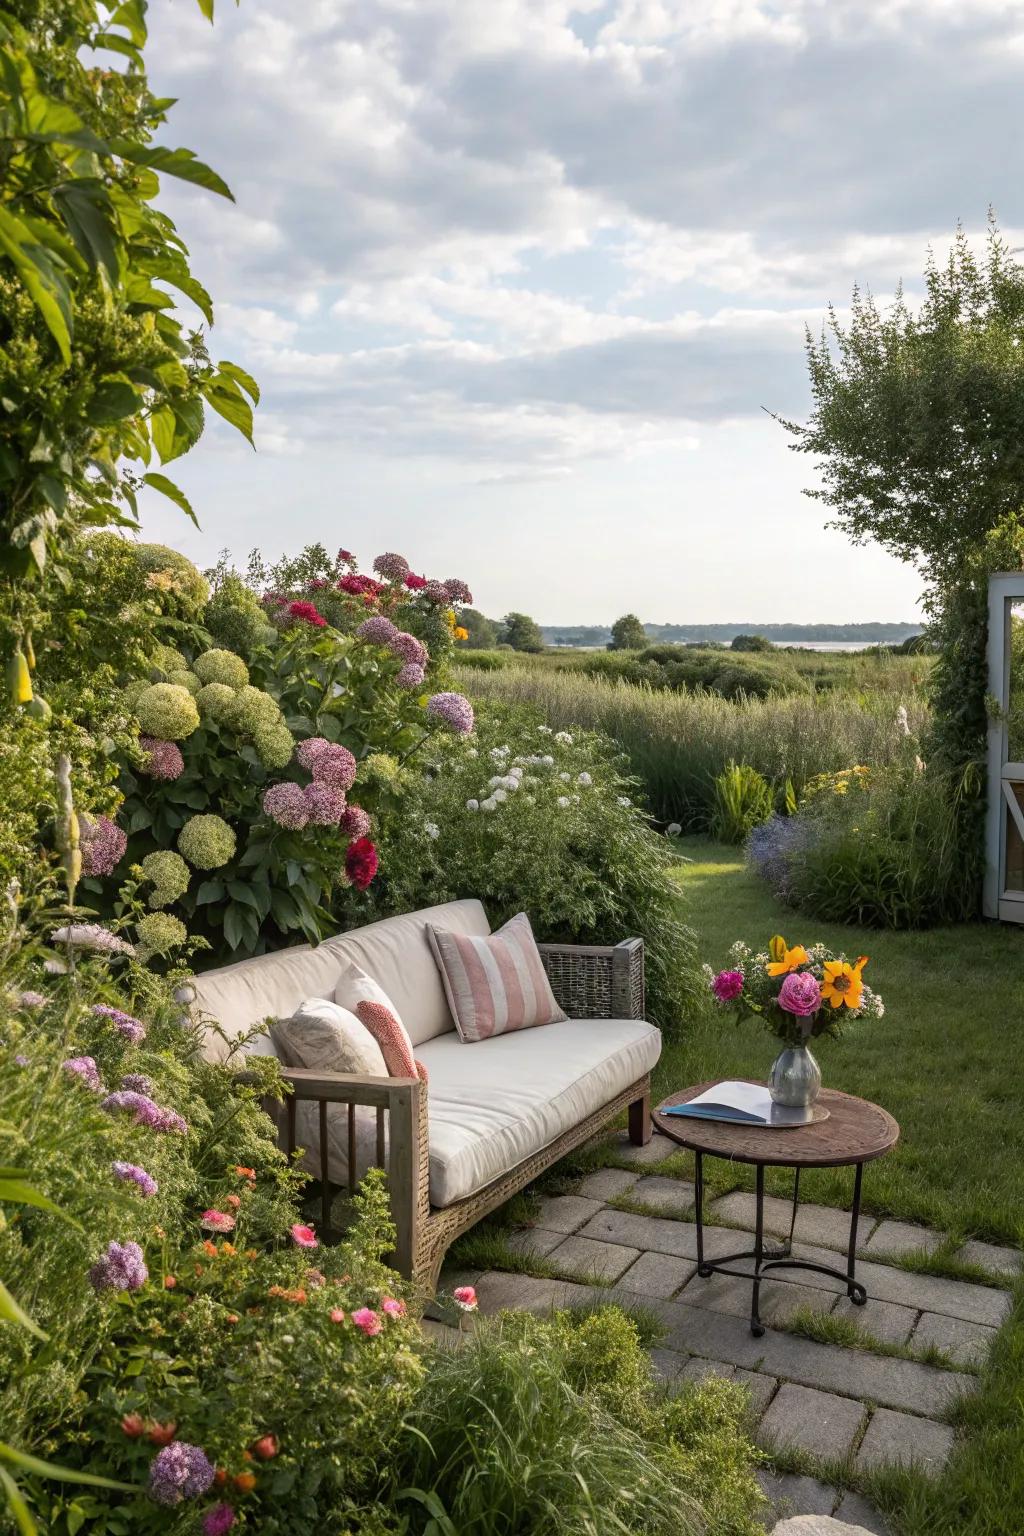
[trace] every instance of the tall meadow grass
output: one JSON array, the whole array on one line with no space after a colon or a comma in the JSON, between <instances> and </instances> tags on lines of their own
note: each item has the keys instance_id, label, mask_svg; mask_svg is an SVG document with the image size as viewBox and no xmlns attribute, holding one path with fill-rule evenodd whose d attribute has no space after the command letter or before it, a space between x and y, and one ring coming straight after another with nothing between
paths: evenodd
<instances>
[{"instance_id":1,"label":"tall meadow grass","mask_svg":"<svg viewBox=\"0 0 1024 1536\"><path fill-rule=\"evenodd\" d=\"M901 700L891 695L860 698L827 694L729 701L708 692L676 693L565 671L511 665L499 671L460 670L459 683L474 700L534 706L554 728L584 727L605 730L629 757L634 772L645 785L653 815L665 821L678 821L689 831L708 827L714 799L714 779L732 762L755 767L782 796L788 779L798 792L813 775L861 763L884 764L895 758L904 740L896 730L895 711L900 701L906 705L911 731L918 736L927 722L927 707L913 693Z\"/></svg>"}]
</instances>

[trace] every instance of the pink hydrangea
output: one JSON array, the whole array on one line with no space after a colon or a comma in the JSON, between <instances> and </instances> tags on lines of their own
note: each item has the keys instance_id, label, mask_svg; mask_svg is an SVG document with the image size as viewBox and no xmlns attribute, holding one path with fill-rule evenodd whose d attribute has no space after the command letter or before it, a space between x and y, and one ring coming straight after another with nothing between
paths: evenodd
<instances>
[{"instance_id":1,"label":"pink hydrangea","mask_svg":"<svg viewBox=\"0 0 1024 1536\"><path fill-rule=\"evenodd\" d=\"M381 1309L384 1314L390 1317L401 1317L405 1315L407 1310L406 1303L402 1300L390 1297L384 1297L381 1304Z\"/></svg>"},{"instance_id":2,"label":"pink hydrangea","mask_svg":"<svg viewBox=\"0 0 1024 1536\"><path fill-rule=\"evenodd\" d=\"M427 601L437 604L447 604L449 600L446 586L442 581L431 580L426 582L422 590L423 596Z\"/></svg>"},{"instance_id":3,"label":"pink hydrangea","mask_svg":"<svg viewBox=\"0 0 1024 1536\"><path fill-rule=\"evenodd\" d=\"M159 740L148 736L140 736L139 745L144 754L144 760L141 766L141 771L148 776L161 781L174 781L184 772L184 759L179 747L173 742Z\"/></svg>"},{"instance_id":4,"label":"pink hydrangea","mask_svg":"<svg viewBox=\"0 0 1024 1536\"><path fill-rule=\"evenodd\" d=\"M380 1315L375 1311L366 1307L351 1312L351 1322L369 1337L374 1337L381 1333L383 1325Z\"/></svg>"},{"instance_id":5,"label":"pink hydrangea","mask_svg":"<svg viewBox=\"0 0 1024 1536\"><path fill-rule=\"evenodd\" d=\"M374 558L372 569L380 576L390 581L398 583L403 582L410 570L408 561L402 556L396 553L386 552Z\"/></svg>"},{"instance_id":6,"label":"pink hydrangea","mask_svg":"<svg viewBox=\"0 0 1024 1536\"><path fill-rule=\"evenodd\" d=\"M469 700L460 694L452 692L441 692L431 696L426 707L427 716L457 734L464 735L471 733L474 725L474 712Z\"/></svg>"},{"instance_id":7,"label":"pink hydrangea","mask_svg":"<svg viewBox=\"0 0 1024 1536\"><path fill-rule=\"evenodd\" d=\"M816 978L808 972L794 972L787 975L784 980L778 996L778 1004L784 1010L798 1017L809 1017L818 1012L822 1002L820 986Z\"/></svg>"},{"instance_id":8,"label":"pink hydrangea","mask_svg":"<svg viewBox=\"0 0 1024 1536\"><path fill-rule=\"evenodd\" d=\"M314 825L329 826L338 826L345 808L345 798L343 793L327 784L314 781L306 787L303 791L309 822Z\"/></svg>"},{"instance_id":9,"label":"pink hydrangea","mask_svg":"<svg viewBox=\"0 0 1024 1536\"><path fill-rule=\"evenodd\" d=\"M465 582L457 578L449 578L444 583L445 591L449 601L454 604L462 605L471 604L473 600L472 593Z\"/></svg>"},{"instance_id":10,"label":"pink hydrangea","mask_svg":"<svg viewBox=\"0 0 1024 1536\"><path fill-rule=\"evenodd\" d=\"M468 1285L455 1288L452 1293L456 1305L465 1311L471 1311L476 1309L478 1305L477 1294L473 1286Z\"/></svg>"},{"instance_id":11,"label":"pink hydrangea","mask_svg":"<svg viewBox=\"0 0 1024 1536\"><path fill-rule=\"evenodd\" d=\"M80 819L80 841L83 874L87 876L109 876L123 857L127 847L127 833L104 814L94 818L84 815Z\"/></svg>"},{"instance_id":12,"label":"pink hydrangea","mask_svg":"<svg viewBox=\"0 0 1024 1536\"><path fill-rule=\"evenodd\" d=\"M290 781L270 786L263 795L262 808L265 814L278 825L294 830L300 830L305 826L310 818L309 807L302 788Z\"/></svg>"},{"instance_id":13,"label":"pink hydrangea","mask_svg":"<svg viewBox=\"0 0 1024 1536\"><path fill-rule=\"evenodd\" d=\"M375 615L366 619L356 628L355 633L357 637L369 643L385 646L389 646L399 632L391 620L383 615Z\"/></svg>"},{"instance_id":14,"label":"pink hydrangea","mask_svg":"<svg viewBox=\"0 0 1024 1536\"><path fill-rule=\"evenodd\" d=\"M341 830L352 840L356 840L366 837L371 829L371 817L361 806L349 805L345 810L340 821Z\"/></svg>"},{"instance_id":15,"label":"pink hydrangea","mask_svg":"<svg viewBox=\"0 0 1024 1536\"><path fill-rule=\"evenodd\" d=\"M425 672L423 667L414 663L405 663L397 674L396 680L399 686L411 688L421 686L425 680Z\"/></svg>"},{"instance_id":16,"label":"pink hydrangea","mask_svg":"<svg viewBox=\"0 0 1024 1536\"><path fill-rule=\"evenodd\" d=\"M738 970L723 970L714 977L711 983L711 991L718 1002L725 1003L732 1001L739 997L743 989L744 979L742 971Z\"/></svg>"},{"instance_id":17,"label":"pink hydrangea","mask_svg":"<svg viewBox=\"0 0 1024 1536\"><path fill-rule=\"evenodd\" d=\"M422 642L412 634L405 632L397 632L390 646L391 651L404 662L424 667L428 659L428 652Z\"/></svg>"},{"instance_id":18,"label":"pink hydrangea","mask_svg":"<svg viewBox=\"0 0 1024 1536\"><path fill-rule=\"evenodd\" d=\"M356 759L347 747L332 743L321 737L312 737L298 744L295 755L301 766L311 773L313 779L344 792L350 788L356 777Z\"/></svg>"}]
</instances>

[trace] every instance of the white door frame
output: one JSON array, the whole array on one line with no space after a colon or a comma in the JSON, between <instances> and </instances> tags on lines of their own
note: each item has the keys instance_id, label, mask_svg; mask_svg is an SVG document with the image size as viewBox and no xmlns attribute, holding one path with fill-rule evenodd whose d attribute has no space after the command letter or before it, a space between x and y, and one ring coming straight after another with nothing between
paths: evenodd
<instances>
[{"instance_id":1,"label":"white door frame","mask_svg":"<svg viewBox=\"0 0 1024 1536\"><path fill-rule=\"evenodd\" d=\"M1024 891L1007 891L1005 887L1006 867L1006 812L1008 808L1024 842L1024 814L1011 787L1015 783L1024 784L1024 762L1008 762L1008 730L1007 713L1010 701L1011 626L1009 620L1012 603L1024 603L1024 571L995 573L989 578L987 652L989 692L999 703L1000 715L989 718L986 823L986 853L983 902L985 916L1024 924Z\"/></svg>"}]
</instances>

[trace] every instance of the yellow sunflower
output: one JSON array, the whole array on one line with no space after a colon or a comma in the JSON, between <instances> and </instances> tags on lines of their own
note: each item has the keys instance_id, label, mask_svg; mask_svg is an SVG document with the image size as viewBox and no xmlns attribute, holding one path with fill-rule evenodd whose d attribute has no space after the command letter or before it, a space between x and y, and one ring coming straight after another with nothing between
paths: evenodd
<instances>
[{"instance_id":1,"label":"yellow sunflower","mask_svg":"<svg viewBox=\"0 0 1024 1536\"><path fill-rule=\"evenodd\" d=\"M774 977L782 976L796 970L799 966L810 963L805 947L799 945L789 949L781 935L775 935L770 942L769 949L771 960L767 967L768 975Z\"/></svg>"},{"instance_id":2,"label":"yellow sunflower","mask_svg":"<svg viewBox=\"0 0 1024 1536\"><path fill-rule=\"evenodd\" d=\"M863 985L861 972L869 958L861 955L854 964L843 961L829 961L824 964L824 975L821 985L822 1000L836 1010L845 1005L849 1009L858 1008L862 1001Z\"/></svg>"}]
</instances>

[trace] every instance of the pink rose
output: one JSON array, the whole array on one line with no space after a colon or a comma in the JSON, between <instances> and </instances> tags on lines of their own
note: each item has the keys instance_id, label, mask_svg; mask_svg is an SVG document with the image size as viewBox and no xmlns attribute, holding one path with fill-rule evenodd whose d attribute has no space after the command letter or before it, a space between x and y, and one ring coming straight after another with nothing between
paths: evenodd
<instances>
[{"instance_id":1,"label":"pink rose","mask_svg":"<svg viewBox=\"0 0 1024 1536\"><path fill-rule=\"evenodd\" d=\"M318 1241L312 1227L296 1223L289 1228L292 1239L300 1248L311 1249L318 1247Z\"/></svg>"},{"instance_id":2,"label":"pink rose","mask_svg":"<svg viewBox=\"0 0 1024 1536\"><path fill-rule=\"evenodd\" d=\"M744 978L741 970L726 970L717 974L712 980L711 989L716 1000L722 1004L735 1000L742 992Z\"/></svg>"},{"instance_id":3,"label":"pink rose","mask_svg":"<svg viewBox=\"0 0 1024 1536\"><path fill-rule=\"evenodd\" d=\"M405 1302L401 1300L389 1297L385 1297L382 1302L381 1309L387 1316L394 1317L400 1317L405 1315L407 1310Z\"/></svg>"},{"instance_id":4,"label":"pink rose","mask_svg":"<svg viewBox=\"0 0 1024 1536\"><path fill-rule=\"evenodd\" d=\"M460 1308L466 1311L476 1310L478 1303L477 1294L473 1286L463 1286L454 1288L453 1299Z\"/></svg>"},{"instance_id":5,"label":"pink rose","mask_svg":"<svg viewBox=\"0 0 1024 1536\"><path fill-rule=\"evenodd\" d=\"M351 1312L351 1320L354 1325L370 1337L381 1334L383 1324L379 1314L371 1309L365 1307Z\"/></svg>"},{"instance_id":6,"label":"pink rose","mask_svg":"<svg viewBox=\"0 0 1024 1536\"><path fill-rule=\"evenodd\" d=\"M819 983L811 973L799 973L793 972L786 976L778 996L778 1003L781 1008L798 1017L808 1017L818 1012L821 1006L821 995Z\"/></svg>"}]
</instances>

